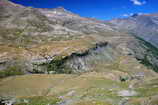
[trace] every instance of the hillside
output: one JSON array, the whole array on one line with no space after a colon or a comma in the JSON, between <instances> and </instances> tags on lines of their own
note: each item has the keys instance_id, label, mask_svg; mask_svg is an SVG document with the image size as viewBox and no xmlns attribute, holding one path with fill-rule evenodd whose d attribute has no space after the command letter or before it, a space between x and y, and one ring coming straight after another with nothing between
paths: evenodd
<instances>
[{"instance_id":1,"label":"hillside","mask_svg":"<svg viewBox=\"0 0 158 105\"><path fill-rule=\"evenodd\" d=\"M158 35L158 29L157 31L158 25L158 14L156 13L154 14L135 14L127 18L123 19L115 19L110 21L110 22L113 26L115 28L118 30L127 32L135 35L147 41L152 44L153 44L156 48L158 44L157 41L158 37L157 33Z\"/></svg>"},{"instance_id":2,"label":"hillside","mask_svg":"<svg viewBox=\"0 0 158 105\"><path fill-rule=\"evenodd\" d=\"M106 22L89 18L85 18L71 12L61 7L52 9L48 9L25 7L6 0L0 0L0 78L0 104L3 102L9 102L15 105L119 105L144 105L149 105L145 103L153 105L157 104L158 94L157 84L158 74L157 76L158 68L158 53L156 36L157 26L157 14L151 15L135 16L124 19L119 19ZM138 29L139 26L142 29Z\"/></svg>"}]
</instances>

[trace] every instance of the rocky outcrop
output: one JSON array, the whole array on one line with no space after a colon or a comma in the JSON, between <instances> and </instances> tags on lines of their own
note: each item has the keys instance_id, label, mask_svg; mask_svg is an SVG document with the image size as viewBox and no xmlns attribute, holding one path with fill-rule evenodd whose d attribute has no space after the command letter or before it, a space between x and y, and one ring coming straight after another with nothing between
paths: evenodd
<instances>
[{"instance_id":1,"label":"rocky outcrop","mask_svg":"<svg viewBox=\"0 0 158 105\"><path fill-rule=\"evenodd\" d=\"M36 59L26 62L29 66L28 72L33 73L76 73L87 72L91 70L93 70L94 67L92 67L98 63L98 62L102 62L109 63L114 61L118 55L117 56L116 51L114 54L114 49L106 42L100 42L102 43L98 43L90 48L84 51L82 51L74 52L67 56L63 56L59 55L52 57L50 56L52 55L47 55L47 57L43 57L40 59Z\"/></svg>"},{"instance_id":2,"label":"rocky outcrop","mask_svg":"<svg viewBox=\"0 0 158 105\"><path fill-rule=\"evenodd\" d=\"M75 52L70 55L63 58L62 57L58 57L53 59L48 59L48 61L44 61L43 63L35 62L34 61L34 65L36 65L36 71L39 71L44 70L44 69L40 69L40 67L44 67L45 65L45 69L47 69L49 69L49 70L45 70L48 71L51 73L79 73L86 72L90 71L94 69L94 65L100 64L98 63L101 62L109 63L114 61L118 55L117 56L116 52L114 53L115 50L111 47L110 46L107 42L101 42L103 43L98 43L93 47L88 49L83 52ZM51 67L50 69L49 68L50 67ZM40 70L38 70L39 68Z\"/></svg>"},{"instance_id":3,"label":"rocky outcrop","mask_svg":"<svg viewBox=\"0 0 158 105\"><path fill-rule=\"evenodd\" d=\"M90 49L83 53L79 54L75 53L73 54L69 57L68 58L66 62L66 65L73 70L75 70L72 72L84 72L93 71L96 65L102 62L102 63L104 62L106 64L112 62L116 59L118 55L115 52L114 54L115 50L107 43L99 43L98 45L97 43L95 47Z\"/></svg>"}]
</instances>

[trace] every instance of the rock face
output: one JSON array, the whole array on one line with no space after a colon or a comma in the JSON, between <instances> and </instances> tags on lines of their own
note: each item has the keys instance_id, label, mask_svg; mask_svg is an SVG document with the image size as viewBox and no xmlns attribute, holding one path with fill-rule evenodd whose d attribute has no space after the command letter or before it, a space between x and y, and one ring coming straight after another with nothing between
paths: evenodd
<instances>
[{"instance_id":1,"label":"rock face","mask_svg":"<svg viewBox=\"0 0 158 105\"><path fill-rule=\"evenodd\" d=\"M129 97L132 96L136 96L137 94L135 91L123 90L117 93L119 94L117 95L121 96L125 96Z\"/></svg>"}]
</instances>

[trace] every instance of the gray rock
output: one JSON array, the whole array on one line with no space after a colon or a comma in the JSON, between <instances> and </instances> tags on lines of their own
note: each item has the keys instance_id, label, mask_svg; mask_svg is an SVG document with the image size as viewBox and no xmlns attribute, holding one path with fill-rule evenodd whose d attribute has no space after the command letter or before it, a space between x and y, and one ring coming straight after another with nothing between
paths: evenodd
<instances>
[{"instance_id":1,"label":"gray rock","mask_svg":"<svg viewBox=\"0 0 158 105\"><path fill-rule=\"evenodd\" d=\"M137 96L139 94L135 91L131 90L123 90L118 92L118 96L127 97L133 96Z\"/></svg>"}]
</instances>

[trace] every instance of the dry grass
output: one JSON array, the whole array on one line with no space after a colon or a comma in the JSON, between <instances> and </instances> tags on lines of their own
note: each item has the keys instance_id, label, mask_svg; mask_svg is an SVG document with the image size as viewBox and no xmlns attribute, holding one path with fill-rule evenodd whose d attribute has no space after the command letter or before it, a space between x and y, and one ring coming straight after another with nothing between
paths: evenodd
<instances>
[{"instance_id":1,"label":"dry grass","mask_svg":"<svg viewBox=\"0 0 158 105\"><path fill-rule=\"evenodd\" d=\"M83 52L94 46L95 44L99 42L92 37L90 36L86 36L88 37L83 37L79 39L70 40L64 41L54 41L47 43L39 45L33 46L31 46L33 47L28 49L26 48L16 47L4 45L0 45L0 49L1 49L0 53L0 57L3 58L12 58L12 57L16 58L31 59L32 57L36 58L41 57L42 54L45 54L53 56L54 55L63 56L63 57L71 55L72 53L79 52Z\"/></svg>"},{"instance_id":2,"label":"dry grass","mask_svg":"<svg viewBox=\"0 0 158 105\"><path fill-rule=\"evenodd\" d=\"M129 86L130 82L121 82L110 79L110 78L107 73L102 73L90 72L92 73L87 73L80 75L57 74L51 75L28 75L11 77L5 78L0 80L0 96L7 97L15 97L18 99L31 97L38 96L53 96L62 97L62 100L73 100L76 104L74 105L111 105L110 103L114 104L114 105L118 103L121 99L122 98L117 95L118 91L123 90L127 90ZM150 96L155 95L158 91L156 88L153 90L150 89L150 87L148 91L148 87L144 84L139 87L138 86L136 90L134 87L134 90L138 92L139 96L134 97L130 99L129 103L137 103L141 101L139 99ZM153 103L157 102L154 98ZM142 89L142 86L144 86L144 89Z\"/></svg>"},{"instance_id":3,"label":"dry grass","mask_svg":"<svg viewBox=\"0 0 158 105\"><path fill-rule=\"evenodd\" d=\"M114 86L121 88L125 88L124 87L125 84L121 84L114 81L110 80L106 78L106 75L102 75L98 73L91 73L88 75L80 75L82 76L74 75L34 75L29 75L21 76L11 77L4 79L0 82L0 95L4 95L23 96L31 96L38 95L36 96L47 95L51 95L65 93L66 91L66 93L73 90L77 92L76 94L83 94L84 91L92 87L97 88L105 88L109 89L113 87Z\"/></svg>"},{"instance_id":4,"label":"dry grass","mask_svg":"<svg viewBox=\"0 0 158 105\"><path fill-rule=\"evenodd\" d=\"M74 105L113 105L107 102L94 101L92 100L93 101L89 101L85 102L87 101L83 102L85 101L81 102L80 102Z\"/></svg>"}]
</instances>

